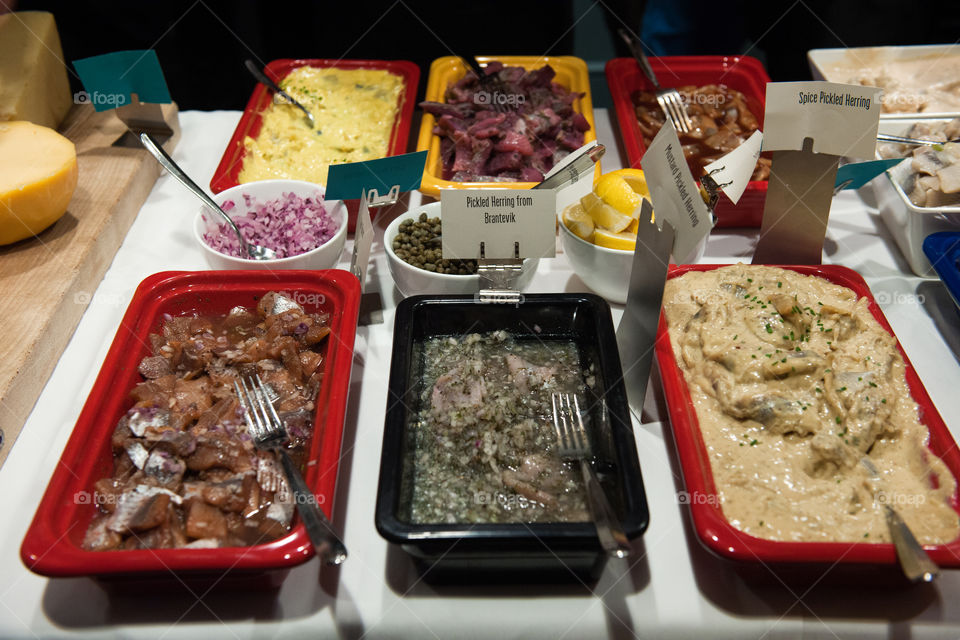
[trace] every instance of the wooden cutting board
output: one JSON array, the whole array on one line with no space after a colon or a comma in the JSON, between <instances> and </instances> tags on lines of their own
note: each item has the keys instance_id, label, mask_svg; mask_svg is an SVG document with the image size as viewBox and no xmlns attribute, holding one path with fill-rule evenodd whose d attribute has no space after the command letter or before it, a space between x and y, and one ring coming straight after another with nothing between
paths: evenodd
<instances>
[{"instance_id":1,"label":"wooden cutting board","mask_svg":"<svg viewBox=\"0 0 960 640\"><path fill-rule=\"evenodd\" d=\"M112 110L96 113L91 105L75 105L59 130L76 144L78 158L78 184L67 212L59 221L35 238L0 248L0 444L1 467L117 250L160 173L161 167L146 150L111 146L127 129ZM164 105L165 120L169 123L177 123L176 105ZM179 126L173 125L174 135L164 146L169 154L179 139Z\"/></svg>"}]
</instances>

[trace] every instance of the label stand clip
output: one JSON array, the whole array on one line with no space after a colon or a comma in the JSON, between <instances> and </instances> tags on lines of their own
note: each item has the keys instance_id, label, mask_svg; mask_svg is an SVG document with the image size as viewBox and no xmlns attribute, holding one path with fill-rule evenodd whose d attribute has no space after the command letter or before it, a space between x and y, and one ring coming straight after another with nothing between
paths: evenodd
<instances>
[{"instance_id":1,"label":"label stand clip","mask_svg":"<svg viewBox=\"0 0 960 640\"><path fill-rule=\"evenodd\" d=\"M519 242L514 241L514 257L505 259L486 259L485 254L485 242L480 242L480 257L478 261L478 274L480 278L481 287L478 294L478 300L482 303L500 303L517 304L521 303L522 295L516 289L516 282L522 272L523 261L520 257Z\"/></svg>"}]
</instances>

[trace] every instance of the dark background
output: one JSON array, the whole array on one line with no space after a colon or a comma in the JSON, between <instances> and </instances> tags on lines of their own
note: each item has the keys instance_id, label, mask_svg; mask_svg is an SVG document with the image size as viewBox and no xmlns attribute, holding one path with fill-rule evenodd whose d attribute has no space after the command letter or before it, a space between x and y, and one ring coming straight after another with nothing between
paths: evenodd
<instances>
[{"instance_id":1,"label":"dark background","mask_svg":"<svg viewBox=\"0 0 960 640\"><path fill-rule=\"evenodd\" d=\"M48 10L56 15L66 61L126 49L156 49L172 95L182 109L243 109L256 83L241 64L249 57L263 64L280 57L408 59L420 64L422 97L431 60L446 54L573 54L586 59L590 69L596 107L610 106L602 69L607 58L628 54L614 30L624 25L641 34L649 55L716 54L746 54L761 58L774 81L809 79L806 50L825 47L954 43L960 40L960 4L957 0L893 1L806 0L755 2L736 0L725 2L543 0L534 2L409 0L333 2L191 0L137 1L0 0L0 8ZM74 92L81 88L73 76Z\"/></svg>"}]
</instances>

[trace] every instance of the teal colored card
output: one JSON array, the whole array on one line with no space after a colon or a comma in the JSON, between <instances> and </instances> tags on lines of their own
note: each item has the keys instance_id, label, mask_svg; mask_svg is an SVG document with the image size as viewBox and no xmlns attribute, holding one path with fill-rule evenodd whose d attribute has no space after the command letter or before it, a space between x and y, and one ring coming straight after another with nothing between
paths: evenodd
<instances>
[{"instance_id":1,"label":"teal colored card","mask_svg":"<svg viewBox=\"0 0 960 640\"><path fill-rule=\"evenodd\" d=\"M904 158L897 158L846 164L839 167L836 175L835 188L839 188L843 185L841 190L858 189L886 170L902 162Z\"/></svg>"},{"instance_id":2,"label":"teal colored card","mask_svg":"<svg viewBox=\"0 0 960 640\"><path fill-rule=\"evenodd\" d=\"M427 154L427 150L413 153L356 163L330 165L325 196L327 200L343 200L359 198L365 190L375 189L380 196L386 195L394 186L399 186L400 193L420 188Z\"/></svg>"},{"instance_id":3,"label":"teal colored card","mask_svg":"<svg viewBox=\"0 0 960 640\"><path fill-rule=\"evenodd\" d=\"M79 96L78 102L90 102L97 112L103 111L132 103L132 94L136 94L140 102L151 103L171 103L171 97L155 50L134 50L117 52L76 60L73 64L84 86L85 92Z\"/></svg>"}]
</instances>

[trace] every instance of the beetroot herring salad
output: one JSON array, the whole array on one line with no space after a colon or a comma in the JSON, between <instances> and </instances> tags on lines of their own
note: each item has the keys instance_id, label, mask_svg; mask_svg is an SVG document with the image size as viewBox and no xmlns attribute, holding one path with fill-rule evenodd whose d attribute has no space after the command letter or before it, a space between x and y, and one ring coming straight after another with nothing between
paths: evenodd
<instances>
[{"instance_id":1,"label":"beetroot herring salad","mask_svg":"<svg viewBox=\"0 0 960 640\"><path fill-rule=\"evenodd\" d=\"M230 213L238 206L234 200L226 200L220 207L233 219L247 243L260 245L275 250L277 258L286 258L302 254L317 248L332 238L342 222L335 219L325 207L323 195L318 191L315 196L303 198L293 193L284 193L278 198L262 203L250 195L243 194L244 214ZM247 258L240 246L238 238L225 222L218 222L205 213L206 229L202 238L208 246L222 254L237 258Z\"/></svg>"},{"instance_id":2,"label":"beetroot herring salad","mask_svg":"<svg viewBox=\"0 0 960 640\"><path fill-rule=\"evenodd\" d=\"M574 110L573 103L584 94L573 92L553 81L555 72L549 64L532 71L492 61L483 69L488 76L496 74L500 83L495 90L481 83L472 71L458 81L449 85L444 96L445 102L423 102L420 106L438 119L433 134L440 136L444 179L460 182L476 181L487 182L512 181L539 182L556 163L584 144L584 132L591 128L585 117ZM497 103L509 106L504 114L496 109Z\"/></svg>"}]
</instances>

